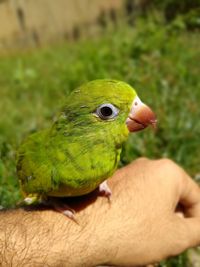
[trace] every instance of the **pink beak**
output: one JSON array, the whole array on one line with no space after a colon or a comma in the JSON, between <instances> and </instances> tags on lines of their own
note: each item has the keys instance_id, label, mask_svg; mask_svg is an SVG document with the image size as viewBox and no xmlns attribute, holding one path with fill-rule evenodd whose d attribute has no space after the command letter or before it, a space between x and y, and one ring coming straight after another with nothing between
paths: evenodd
<instances>
[{"instance_id":1,"label":"pink beak","mask_svg":"<svg viewBox=\"0 0 200 267\"><path fill-rule=\"evenodd\" d=\"M156 128L157 121L154 113L151 109L150 107L143 103L141 101L137 96L133 103L130 114L129 115L126 121L127 126L129 131L132 132L134 132L139 131L146 128L146 127L150 125L154 127L152 128Z\"/></svg>"}]
</instances>

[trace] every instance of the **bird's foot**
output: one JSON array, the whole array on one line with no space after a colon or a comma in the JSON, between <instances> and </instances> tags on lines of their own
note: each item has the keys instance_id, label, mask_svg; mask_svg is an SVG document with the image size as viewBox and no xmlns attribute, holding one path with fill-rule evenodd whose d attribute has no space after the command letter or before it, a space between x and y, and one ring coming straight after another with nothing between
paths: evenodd
<instances>
[{"instance_id":1,"label":"bird's foot","mask_svg":"<svg viewBox=\"0 0 200 267\"><path fill-rule=\"evenodd\" d=\"M75 210L74 210L69 206L65 203L63 203L63 201L56 198L53 198L49 197L47 203L48 205L52 206L54 210L61 213L66 216L70 219L76 222L77 222L76 218L75 217Z\"/></svg>"},{"instance_id":2,"label":"bird's foot","mask_svg":"<svg viewBox=\"0 0 200 267\"><path fill-rule=\"evenodd\" d=\"M112 192L107 183L107 181L102 182L99 186L99 190L100 194L106 197L107 197L107 198L110 203L111 199Z\"/></svg>"},{"instance_id":3,"label":"bird's foot","mask_svg":"<svg viewBox=\"0 0 200 267\"><path fill-rule=\"evenodd\" d=\"M19 202L19 205L27 205L25 206L34 205L40 204L42 203L44 199L42 195L36 194L28 194L23 200Z\"/></svg>"},{"instance_id":4,"label":"bird's foot","mask_svg":"<svg viewBox=\"0 0 200 267\"><path fill-rule=\"evenodd\" d=\"M30 206L35 205L42 204L46 206L51 207L56 211L61 213L76 222L77 222L76 218L75 217L75 211L71 208L65 203L61 200L57 198L53 197L49 197L41 195L35 194L29 194L19 203L20 207L22 205Z\"/></svg>"}]
</instances>

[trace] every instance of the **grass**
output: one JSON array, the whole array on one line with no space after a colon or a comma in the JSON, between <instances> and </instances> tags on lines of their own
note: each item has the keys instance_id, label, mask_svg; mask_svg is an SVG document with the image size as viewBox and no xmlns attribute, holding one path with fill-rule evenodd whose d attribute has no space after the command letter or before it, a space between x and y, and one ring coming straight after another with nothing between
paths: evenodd
<instances>
[{"instance_id":1,"label":"grass","mask_svg":"<svg viewBox=\"0 0 200 267\"><path fill-rule=\"evenodd\" d=\"M27 134L50 125L51 120L61 104L72 89L86 81L98 78L113 78L123 80L134 86L143 100L153 108L157 114L159 122L156 133L148 130L131 136L125 145L122 156L122 164L126 164L135 158L142 156L153 158L169 157L174 160L188 171L192 177L199 176L200 156L200 110L199 106L200 100L199 63L200 59L199 32L189 32L181 28L165 26L152 20L145 20L137 23L134 29L127 25L122 25L116 30L110 30L101 37L91 40L80 41L76 43L65 43L50 47L0 57L0 187L0 206L5 207L13 207L20 198L20 194L15 169L15 151L22 140ZM176 261L166 263L162 266L185 266L185 255Z\"/></svg>"}]
</instances>

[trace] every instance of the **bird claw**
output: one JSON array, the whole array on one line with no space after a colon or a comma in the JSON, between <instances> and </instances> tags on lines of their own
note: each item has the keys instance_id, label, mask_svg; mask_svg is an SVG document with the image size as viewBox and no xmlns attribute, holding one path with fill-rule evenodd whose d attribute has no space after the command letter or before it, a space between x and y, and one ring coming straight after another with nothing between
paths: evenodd
<instances>
[{"instance_id":1,"label":"bird claw","mask_svg":"<svg viewBox=\"0 0 200 267\"><path fill-rule=\"evenodd\" d=\"M111 199L112 192L107 183L107 181L102 182L99 186L99 190L100 194L106 197L107 197L107 198L110 203Z\"/></svg>"},{"instance_id":2,"label":"bird claw","mask_svg":"<svg viewBox=\"0 0 200 267\"><path fill-rule=\"evenodd\" d=\"M49 198L48 200L48 204L53 207L54 210L61 213L66 216L70 219L76 222L77 222L77 221L75 217L76 212L71 207L64 203L60 200L52 198Z\"/></svg>"}]
</instances>

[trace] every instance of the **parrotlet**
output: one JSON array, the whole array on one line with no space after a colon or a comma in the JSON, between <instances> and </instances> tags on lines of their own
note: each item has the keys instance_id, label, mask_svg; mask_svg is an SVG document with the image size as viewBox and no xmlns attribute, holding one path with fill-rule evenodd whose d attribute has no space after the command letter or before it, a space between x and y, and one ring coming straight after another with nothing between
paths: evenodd
<instances>
[{"instance_id":1,"label":"parrotlet","mask_svg":"<svg viewBox=\"0 0 200 267\"><path fill-rule=\"evenodd\" d=\"M135 90L125 82L107 79L99 79L87 83L74 90L66 99L56 119L49 128L34 133L27 137L19 148L17 158L17 172L24 197L25 204L31 204L39 200L44 199L49 196L60 197L72 197L84 195L94 190L98 187L101 193L110 198L111 191L105 180L112 175L118 166L122 145L127 139L129 132L133 132L141 130L150 125L156 126L156 117L152 110L140 100ZM64 212L67 216L72 217L72 213L66 209Z\"/></svg>"}]
</instances>

